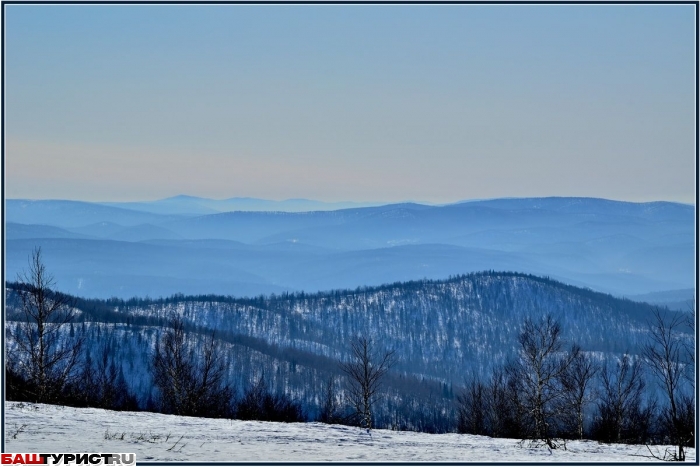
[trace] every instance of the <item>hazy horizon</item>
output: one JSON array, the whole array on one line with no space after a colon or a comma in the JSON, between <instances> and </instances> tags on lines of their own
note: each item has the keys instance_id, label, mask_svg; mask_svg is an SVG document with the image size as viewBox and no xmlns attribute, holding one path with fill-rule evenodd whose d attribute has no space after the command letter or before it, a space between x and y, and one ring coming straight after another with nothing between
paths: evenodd
<instances>
[{"instance_id":1,"label":"hazy horizon","mask_svg":"<svg viewBox=\"0 0 700 467\"><path fill-rule=\"evenodd\" d=\"M5 4L5 190L8 198L65 199L118 202L161 199L181 193L216 199L244 196L264 199L375 200L388 203L409 200L441 204L470 199L555 196L596 197L637 202L663 200L687 203L695 202L695 6L691 5L52 5Z\"/></svg>"},{"instance_id":2,"label":"hazy horizon","mask_svg":"<svg viewBox=\"0 0 700 467\"><path fill-rule=\"evenodd\" d=\"M687 202L664 199L653 199L641 201L607 198L592 196L562 196L556 195L546 196L506 196L483 198L471 198L459 199L443 202L436 202L412 199L382 200L350 199L328 200L313 198L264 198L241 195L242 196L230 196L221 198L201 196L181 193L157 198L145 198L124 200L120 199L101 199L61 198L49 198L13 197L5 196L5 200L52 201L71 201L93 203L114 203L118 204L127 203L149 203L168 200L182 197L212 201L241 200L256 200L274 202L278 203L292 201L309 201L330 204L342 204L349 203L353 204L374 205L405 203L412 203L438 206L466 202L472 202L505 199L528 199L551 198L570 198L597 199L641 204L645 203L662 202L674 203L695 206L695 201Z\"/></svg>"}]
</instances>

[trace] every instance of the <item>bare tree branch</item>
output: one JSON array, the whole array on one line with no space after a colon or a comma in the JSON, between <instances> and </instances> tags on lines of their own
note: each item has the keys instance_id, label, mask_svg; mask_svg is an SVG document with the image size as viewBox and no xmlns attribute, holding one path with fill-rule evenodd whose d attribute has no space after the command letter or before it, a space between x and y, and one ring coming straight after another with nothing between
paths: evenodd
<instances>
[{"instance_id":1,"label":"bare tree branch","mask_svg":"<svg viewBox=\"0 0 700 467\"><path fill-rule=\"evenodd\" d=\"M11 364L27 381L26 396L38 402L52 402L63 392L65 388L76 376L84 339L82 335L71 337L65 331L65 326L73 321L77 313L70 298L53 290L55 283L53 277L47 272L42 260L41 249L37 248L31 253L28 269L18 275L19 286L17 290L20 300L23 319L14 329L10 328L9 333L17 348L13 355L16 360Z\"/></svg>"},{"instance_id":2,"label":"bare tree branch","mask_svg":"<svg viewBox=\"0 0 700 467\"><path fill-rule=\"evenodd\" d=\"M665 320L660 311L656 308L650 327L650 341L644 348L643 352L646 362L662 389L668 403L663 412L663 418L671 434L672 441L678 448L674 459L681 461L685 460L684 446L691 446L694 437L692 424L688 425L685 421L689 418L683 409L688 407L680 401L682 397L681 388L683 376L692 370L692 364L682 361L685 351L685 341L679 332L679 328L684 324L684 317L680 314L675 314Z\"/></svg>"},{"instance_id":3,"label":"bare tree branch","mask_svg":"<svg viewBox=\"0 0 700 467\"><path fill-rule=\"evenodd\" d=\"M373 415L372 408L376 401L383 377L396 362L395 351L388 351L376 356L370 339L359 337L351 343L351 361L341 363L340 368L348 377L348 398L354 409L362 427L371 430L373 426Z\"/></svg>"}]
</instances>

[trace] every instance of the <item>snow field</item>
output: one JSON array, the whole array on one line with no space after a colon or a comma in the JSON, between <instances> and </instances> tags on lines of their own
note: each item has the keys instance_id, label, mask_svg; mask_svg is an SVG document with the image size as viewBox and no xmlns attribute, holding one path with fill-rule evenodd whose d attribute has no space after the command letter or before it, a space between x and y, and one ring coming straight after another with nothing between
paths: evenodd
<instances>
[{"instance_id":1,"label":"snow field","mask_svg":"<svg viewBox=\"0 0 700 467\"><path fill-rule=\"evenodd\" d=\"M137 462L319 462L478 462L551 462L555 463L578 462L622 462L637 463L657 460L651 458L647 447L638 445L602 444L592 441L568 441L566 450L560 449L552 451L545 447L530 447L519 440L455 434L435 434L374 430L371 436L356 427L310 423L287 424L283 423L183 417L144 412L117 412L99 409L7 402L5 406L5 452L135 452ZM687 462L695 462L695 449L688 449ZM652 450L662 454L665 447L653 446Z\"/></svg>"}]
</instances>

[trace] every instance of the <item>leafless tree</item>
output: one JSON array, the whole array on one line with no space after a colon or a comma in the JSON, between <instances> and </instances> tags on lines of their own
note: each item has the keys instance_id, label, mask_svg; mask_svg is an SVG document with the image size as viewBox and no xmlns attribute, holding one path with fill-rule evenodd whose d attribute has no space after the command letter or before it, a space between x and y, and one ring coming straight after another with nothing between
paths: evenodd
<instances>
[{"instance_id":1,"label":"leafless tree","mask_svg":"<svg viewBox=\"0 0 700 467\"><path fill-rule=\"evenodd\" d=\"M513 380L518 381L519 385L518 392L519 402L526 414L530 432L528 437L544 442L549 448L555 448L559 445L554 440L561 399L563 394L561 383L562 376L567 370L573 358L568 352L562 357L563 342L561 325L552 317L548 315L538 320L526 319L518 338L520 349L518 358L508 366L507 370Z\"/></svg>"},{"instance_id":2,"label":"leafless tree","mask_svg":"<svg viewBox=\"0 0 700 467\"><path fill-rule=\"evenodd\" d=\"M88 354L83 365L83 370L78 385L75 389L77 393L76 396L83 401L86 405L114 410L134 410L138 408L137 398L129 388L124 377L123 371L119 363L114 357L115 339L114 331L107 331L107 337L96 349L97 357L94 361L90 354Z\"/></svg>"},{"instance_id":3,"label":"leafless tree","mask_svg":"<svg viewBox=\"0 0 700 467\"><path fill-rule=\"evenodd\" d=\"M331 424L343 422L344 418L341 412L341 399L338 393L336 379L334 376L330 376L326 383L324 390L323 399L319 416L319 421L323 423Z\"/></svg>"},{"instance_id":4,"label":"leafless tree","mask_svg":"<svg viewBox=\"0 0 700 467\"><path fill-rule=\"evenodd\" d=\"M579 346L575 346L570 350L571 358L571 363L562 374L563 398L564 410L567 416L568 422L567 424L579 439L583 439L584 435L584 421L586 408L594 399L592 387L594 379L599 370L599 365L591 358L582 351Z\"/></svg>"},{"instance_id":5,"label":"leafless tree","mask_svg":"<svg viewBox=\"0 0 700 467\"><path fill-rule=\"evenodd\" d=\"M289 395L282 393L273 393L268 387L264 374L261 375L245 392L241 400L238 402L236 410L236 418L243 420L254 420L284 422L302 422L306 421L306 417L299 402L295 402Z\"/></svg>"},{"instance_id":6,"label":"leafless tree","mask_svg":"<svg viewBox=\"0 0 700 467\"><path fill-rule=\"evenodd\" d=\"M376 353L371 340L367 338L361 337L354 340L351 344L351 357L349 361L341 363L340 367L348 378L347 394L350 402L362 427L371 430L373 426L373 413L372 409L377 399L382 379L396 360L395 351L386 351L382 353Z\"/></svg>"},{"instance_id":7,"label":"leafless tree","mask_svg":"<svg viewBox=\"0 0 700 467\"><path fill-rule=\"evenodd\" d=\"M488 411L489 407L488 392L488 388L480 381L474 378L467 385L465 391L457 396L458 432L479 435L488 435Z\"/></svg>"},{"instance_id":8,"label":"leafless tree","mask_svg":"<svg viewBox=\"0 0 700 467\"><path fill-rule=\"evenodd\" d=\"M654 312L653 320L650 324L650 341L644 348L643 354L652 373L656 378L663 391L667 404L662 413L663 420L671 436L671 442L678 447L672 460L681 461L685 460L684 446L692 445L693 437L693 425L686 426L685 420L689 418L682 410L688 405L682 403L682 377L688 370L689 362L682 362L685 350L685 339L680 332L680 328L683 324L684 318L681 314L676 314L665 319L657 308Z\"/></svg>"},{"instance_id":9,"label":"leafless tree","mask_svg":"<svg viewBox=\"0 0 700 467\"><path fill-rule=\"evenodd\" d=\"M494 367L489 378L483 381L473 377L468 383L464 392L457 396L457 432L496 437L518 438L525 436L524 424L525 415L521 399L521 385L511 372L499 367Z\"/></svg>"},{"instance_id":10,"label":"leafless tree","mask_svg":"<svg viewBox=\"0 0 700 467\"><path fill-rule=\"evenodd\" d=\"M632 359L626 353L614 367L608 364L601 370L601 390L594 430L598 439L605 442L644 442L649 427L653 406L642 407L642 400L643 393L646 386L643 376L642 359Z\"/></svg>"},{"instance_id":11,"label":"leafless tree","mask_svg":"<svg viewBox=\"0 0 700 467\"><path fill-rule=\"evenodd\" d=\"M690 383L693 390L695 389L695 378L696 360L695 356L696 342L695 343L696 330L695 319L696 321L695 304L695 298L693 301L688 307L688 313L686 314L685 325L688 330L689 330L692 337L684 341L685 358L688 364L689 371L684 372L685 379Z\"/></svg>"},{"instance_id":12,"label":"leafless tree","mask_svg":"<svg viewBox=\"0 0 700 467\"><path fill-rule=\"evenodd\" d=\"M71 336L66 327L75 319L77 312L70 297L55 291L55 282L53 276L48 273L42 260L41 249L37 248L30 255L28 269L19 274L16 291L19 297L21 322L7 331L16 347L11 354L13 359L11 366L26 382L22 397L38 402L48 403L55 402L60 398L66 386L76 378L84 337L80 334Z\"/></svg>"},{"instance_id":13,"label":"leafless tree","mask_svg":"<svg viewBox=\"0 0 700 467\"><path fill-rule=\"evenodd\" d=\"M202 344L188 338L182 319L175 319L170 322L170 327L156 344L152 367L155 386L159 389L161 410L178 415L214 417L225 417L231 414L233 391L227 380L227 367L223 352L214 335L209 335Z\"/></svg>"}]
</instances>

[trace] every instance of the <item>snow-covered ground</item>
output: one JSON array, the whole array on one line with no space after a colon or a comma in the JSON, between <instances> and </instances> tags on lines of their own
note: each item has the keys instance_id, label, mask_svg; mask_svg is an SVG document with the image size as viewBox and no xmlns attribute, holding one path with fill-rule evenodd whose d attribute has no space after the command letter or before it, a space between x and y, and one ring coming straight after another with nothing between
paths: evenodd
<instances>
[{"instance_id":1,"label":"snow-covered ground","mask_svg":"<svg viewBox=\"0 0 700 467\"><path fill-rule=\"evenodd\" d=\"M59 406L8 402L5 406L5 452L98 452L135 453L137 462L177 462L181 461L204 462L400 462L556 462L625 462L636 463L653 460L646 446L632 445L608 445L590 441L567 443L567 449L550 450L543 447L529 447L518 440L454 434L432 434L375 430L370 436L357 428L316 423L294 424L181 417L143 412L116 412L99 409L81 409ZM695 462L695 449L688 449L688 462ZM663 453L663 447L652 447L656 452Z\"/></svg>"}]
</instances>

